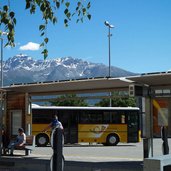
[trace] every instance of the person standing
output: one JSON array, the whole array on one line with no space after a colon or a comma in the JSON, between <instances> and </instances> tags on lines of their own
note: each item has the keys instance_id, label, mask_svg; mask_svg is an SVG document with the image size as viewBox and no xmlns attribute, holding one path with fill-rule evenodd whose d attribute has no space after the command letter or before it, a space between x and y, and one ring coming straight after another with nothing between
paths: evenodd
<instances>
[{"instance_id":1,"label":"person standing","mask_svg":"<svg viewBox=\"0 0 171 171\"><path fill-rule=\"evenodd\" d=\"M53 130L57 127L61 128L63 131L63 128L62 123L58 120L58 116L56 115L54 115L53 118L52 122L41 132L46 132L47 130L51 128Z\"/></svg>"},{"instance_id":2,"label":"person standing","mask_svg":"<svg viewBox=\"0 0 171 171\"><path fill-rule=\"evenodd\" d=\"M5 153L8 152L8 146L10 142L9 136L7 135L5 130L6 129L2 128L2 144L3 154L7 154Z\"/></svg>"}]
</instances>

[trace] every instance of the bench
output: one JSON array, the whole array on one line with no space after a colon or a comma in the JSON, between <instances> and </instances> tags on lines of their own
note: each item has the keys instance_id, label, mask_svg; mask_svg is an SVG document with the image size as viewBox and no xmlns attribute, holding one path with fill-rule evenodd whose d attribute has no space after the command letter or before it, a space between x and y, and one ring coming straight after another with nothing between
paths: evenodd
<instances>
[{"instance_id":1,"label":"bench","mask_svg":"<svg viewBox=\"0 0 171 171\"><path fill-rule=\"evenodd\" d=\"M171 170L168 168L171 168L171 155L169 154L167 155L158 156L147 158L144 159L144 171L165 171L167 169L169 171Z\"/></svg>"},{"instance_id":2,"label":"bench","mask_svg":"<svg viewBox=\"0 0 171 171\"><path fill-rule=\"evenodd\" d=\"M15 148L17 150L25 150L25 155L30 155L31 151L35 148L35 136L31 135L27 135L26 138L26 142L23 146Z\"/></svg>"}]
</instances>

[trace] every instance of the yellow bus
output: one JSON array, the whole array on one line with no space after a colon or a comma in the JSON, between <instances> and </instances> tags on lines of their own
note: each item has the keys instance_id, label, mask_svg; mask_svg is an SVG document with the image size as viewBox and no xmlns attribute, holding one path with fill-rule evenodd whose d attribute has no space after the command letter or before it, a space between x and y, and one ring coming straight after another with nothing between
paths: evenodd
<instances>
[{"instance_id":1,"label":"yellow bus","mask_svg":"<svg viewBox=\"0 0 171 171\"><path fill-rule=\"evenodd\" d=\"M41 132L52 120L53 115L57 114L60 122L63 124L64 130L64 140L65 144L68 143L72 144L75 143L81 143L85 142L92 143L94 142L99 143L106 145L113 146L117 145L120 142L131 143L136 142L140 142L141 138L140 123L140 119L139 108L135 107L71 107L49 106L32 106L32 134L36 136L36 142L37 146L47 146L49 143L50 137L50 132L45 133Z\"/></svg>"}]
</instances>

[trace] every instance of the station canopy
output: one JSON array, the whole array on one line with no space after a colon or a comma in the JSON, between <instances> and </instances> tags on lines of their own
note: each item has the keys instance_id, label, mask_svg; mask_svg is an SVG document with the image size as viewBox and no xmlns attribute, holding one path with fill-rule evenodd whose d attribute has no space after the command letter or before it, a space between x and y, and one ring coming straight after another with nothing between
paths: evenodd
<instances>
[{"instance_id":1,"label":"station canopy","mask_svg":"<svg viewBox=\"0 0 171 171\"><path fill-rule=\"evenodd\" d=\"M3 90L16 92L29 93L34 95L35 94L51 94L55 93L59 94L74 93L84 93L95 92L93 93L100 92L110 92L116 90L128 90L130 84L138 84L152 86L171 86L171 72L156 72L154 73L148 73L134 76L126 77L111 78L105 77L89 78L83 79L69 80L53 81L45 82L25 83L17 84L13 84L9 86L3 87Z\"/></svg>"},{"instance_id":2,"label":"station canopy","mask_svg":"<svg viewBox=\"0 0 171 171\"><path fill-rule=\"evenodd\" d=\"M119 89L128 89L130 83L134 82L130 80L128 80L124 77L114 78L103 78L99 77L97 78L82 79L72 80L65 80L59 81L45 82L27 83L17 84L13 84L3 88L7 91L20 92L24 93L37 94L43 94L48 93L46 94L57 93L61 94L70 93L78 93L97 92L105 92L114 90Z\"/></svg>"},{"instance_id":3,"label":"station canopy","mask_svg":"<svg viewBox=\"0 0 171 171\"><path fill-rule=\"evenodd\" d=\"M153 73L147 73L131 77L127 77L127 79L139 84L146 85L153 87L171 86L171 72L157 72Z\"/></svg>"}]
</instances>

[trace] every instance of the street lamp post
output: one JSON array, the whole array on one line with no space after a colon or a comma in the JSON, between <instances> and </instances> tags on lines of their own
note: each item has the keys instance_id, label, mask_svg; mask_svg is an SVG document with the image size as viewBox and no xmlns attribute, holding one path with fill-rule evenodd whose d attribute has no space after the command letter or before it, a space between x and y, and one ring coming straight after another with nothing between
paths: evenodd
<instances>
[{"instance_id":1,"label":"street lamp post","mask_svg":"<svg viewBox=\"0 0 171 171\"><path fill-rule=\"evenodd\" d=\"M3 90L1 90L0 97L0 123L1 121L0 126L0 130L2 133L2 129L3 117L3 106L2 93L3 95L2 91ZM3 87L3 68L2 70L3 66L3 38L0 38L1 42L1 75L0 73L1 77L1 88ZM2 148L0 145L0 157L2 154ZM0 135L0 143L2 143L2 135Z\"/></svg>"},{"instance_id":2,"label":"street lamp post","mask_svg":"<svg viewBox=\"0 0 171 171\"><path fill-rule=\"evenodd\" d=\"M109 49L109 53L108 51L109 55L109 75L108 75L110 79L111 75L111 59L110 46L110 37L113 35L110 33L110 29L113 28L114 28L114 26L108 23L110 22L106 21L104 23L108 28L108 44L109 48L108 46Z\"/></svg>"},{"instance_id":3,"label":"street lamp post","mask_svg":"<svg viewBox=\"0 0 171 171\"><path fill-rule=\"evenodd\" d=\"M109 55L109 71L108 76L110 79L111 75L111 59L110 46L110 37L113 35L110 33L110 29L115 27L112 25L107 21L104 22L104 23L108 28L108 44L109 48L108 46L109 49L109 53L108 51ZM109 93L110 99L110 104L109 104L111 108L112 105L111 92Z\"/></svg>"},{"instance_id":4,"label":"street lamp post","mask_svg":"<svg viewBox=\"0 0 171 171\"><path fill-rule=\"evenodd\" d=\"M3 39L4 38L0 37L1 43L1 89L3 86ZM1 32L1 36L5 35L9 35L8 34L7 32Z\"/></svg>"},{"instance_id":5,"label":"street lamp post","mask_svg":"<svg viewBox=\"0 0 171 171\"><path fill-rule=\"evenodd\" d=\"M1 42L1 89L3 86L3 38L0 38Z\"/></svg>"},{"instance_id":6,"label":"street lamp post","mask_svg":"<svg viewBox=\"0 0 171 171\"><path fill-rule=\"evenodd\" d=\"M3 93L1 88L0 97L0 130L2 133L3 122ZM1 75L0 73L1 80L1 84L0 85L2 89L3 87L3 39L4 38L0 37L1 43ZM0 146L0 158L2 155L2 147ZM3 32L1 32L1 37L2 35L6 35L9 33ZM0 136L0 145L2 143L2 134Z\"/></svg>"}]
</instances>

